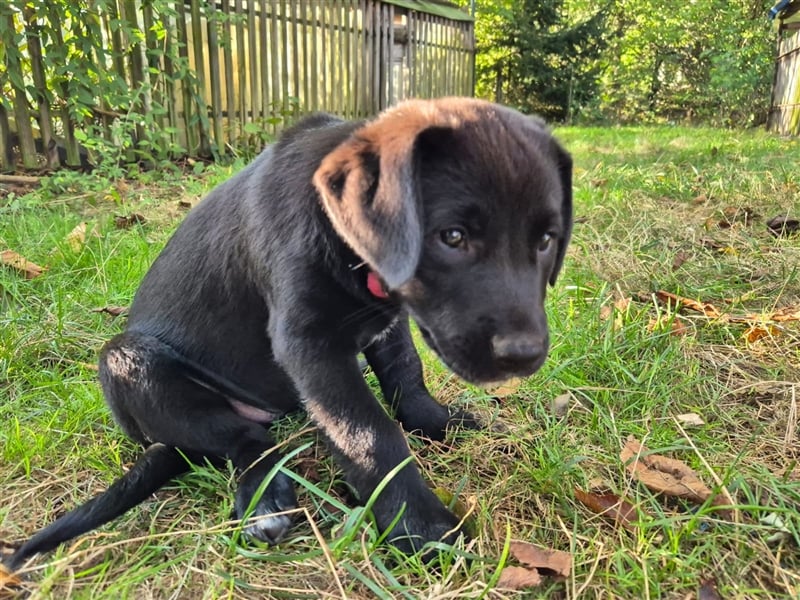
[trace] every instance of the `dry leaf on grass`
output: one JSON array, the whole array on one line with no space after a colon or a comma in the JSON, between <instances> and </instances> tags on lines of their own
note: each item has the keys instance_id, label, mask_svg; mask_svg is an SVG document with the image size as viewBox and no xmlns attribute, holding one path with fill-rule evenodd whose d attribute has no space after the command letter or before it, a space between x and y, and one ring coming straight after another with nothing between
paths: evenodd
<instances>
[{"instance_id":1,"label":"dry leaf on grass","mask_svg":"<svg viewBox=\"0 0 800 600\"><path fill-rule=\"evenodd\" d=\"M509 566L505 567L498 582L498 587L519 590L540 585L542 575L554 575L564 578L569 576L572 566L572 556L568 553L556 550L543 548L530 543L513 540L510 544L510 554L523 565L523 567Z\"/></svg>"},{"instance_id":2,"label":"dry leaf on grass","mask_svg":"<svg viewBox=\"0 0 800 600\"><path fill-rule=\"evenodd\" d=\"M682 307L701 313L710 318L719 318L723 315L713 304L699 301L679 296L670 292L660 290L654 292L654 296L663 303L678 309Z\"/></svg>"},{"instance_id":3,"label":"dry leaf on grass","mask_svg":"<svg viewBox=\"0 0 800 600\"><path fill-rule=\"evenodd\" d=\"M779 215L767 221L766 225L770 233L776 237L787 236L800 231L800 220L788 217L787 215Z\"/></svg>"},{"instance_id":4,"label":"dry leaf on grass","mask_svg":"<svg viewBox=\"0 0 800 600\"><path fill-rule=\"evenodd\" d=\"M681 319L676 316L664 315L660 315L659 317L650 319L647 326L647 331L652 332L661 332L669 329L670 335L679 336L687 335L690 331Z\"/></svg>"},{"instance_id":5,"label":"dry leaf on grass","mask_svg":"<svg viewBox=\"0 0 800 600\"><path fill-rule=\"evenodd\" d=\"M712 577L702 582L698 591L698 600L721 600L721 597L717 591L716 582Z\"/></svg>"},{"instance_id":6,"label":"dry leaf on grass","mask_svg":"<svg viewBox=\"0 0 800 600\"><path fill-rule=\"evenodd\" d=\"M775 337L781 332L777 327L770 325L766 325L766 326L754 324L749 327L741 336L749 343L754 343L763 338L770 337Z\"/></svg>"},{"instance_id":7,"label":"dry leaf on grass","mask_svg":"<svg viewBox=\"0 0 800 600\"><path fill-rule=\"evenodd\" d=\"M0 564L0 597L8 597L4 594L11 593L15 587L16 588L20 586L22 582L14 573L9 572L4 565Z\"/></svg>"},{"instance_id":8,"label":"dry leaf on grass","mask_svg":"<svg viewBox=\"0 0 800 600\"><path fill-rule=\"evenodd\" d=\"M637 511L631 503L615 494L611 493L599 494L585 491L575 488L574 492L576 499L583 504L593 512L610 521L620 524L631 531L635 530L635 523L638 519Z\"/></svg>"},{"instance_id":9,"label":"dry leaf on grass","mask_svg":"<svg viewBox=\"0 0 800 600\"><path fill-rule=\"evenodd\" d=\"M692 257L685 251L681 250L676 255L673 261L672 266L673 271L678 269Z\"/></svg>"},{"instance_id":10,"label":"dry leaf on grass","mask_svg":"<svg viewBox=\"0 0 800 600\"><path fill-rule=\"evenodd\" d=\"M497 584L497 587L506 589L521 590L537 586L541 584L542 579L538 571L516 566L506 566L503 570Z\"/></svg>"},{"instance_id":11,"label":"dry leaf on grass","mask_svg":"<svg viewBox=\"0 0 800 600\"><path fill-rule=\"evenodd\" d=\"M522 378L511 378L511 379L495 384L490 384L485 386L486 390L494 396L500 399L516 394L523 380Z\"/></svg>"},{"instance_id":12,"label":"dry leaf on grass","mask_svg":"<svg viewBox=\"0 0 800 600\"><path fill-rule=\"evenodd\" d=\"M631 475L650 490L668 496L682 498L697 503L703 503L714 495L691 468L681 461L656 454L650 454L648 449L632 437L629 437L620 453L620 458ZM724 498L717 496L712 499L712 504L718 506L727 506L728 502ZM726 518L730 518L730 511L719 511Z\"/></svg>"},{"instance_id":13,"label":"dry leaf on grass","mask_svg":"<svg viewBox=\"0 0 800 600\"><path fill-rule=\"evenodd\" d=\"M67 244L73 252L80 252L85 244L87 227L87 222L81 222L72 229L72 231L64 238Z\"/></svg>"},{"instance_id":14,"label":"dry leaf on grass","mask_svg":"<svg viewBox=\"0 0 800 600\"><path fill-rule=\"evenodd\" d=\"M46 269L26 259L14 251L7 250L0 253L0 263L6 265L22 274L27 279L32 279L41 275Z\"/></svg>"},{"instance_id":15,"label":"dry leaf on grass","mask_svg":"<svg viewBox=\"0 0 800 600\"><path fill-rule=\"evenodd\" d=\"M694 413L686 413L675 416L675 418L679 421L685 425L690 426L701 426L705 424L705 422L698 414Z\"/></svg>"},{"instance_id":16,"label":"dry leaf on grass","mask_svg":"<svg viewBox=\"0 0 800 600\"><path fill-rule=\"evenodd\" d=\"M126 229L131 227L134 225L144 225L147 223L147 219L142 215L138 213L133 213L124 216L120 215L115 215L114 220L115 226L119 229Z\"/></svg>"}]
</instances>

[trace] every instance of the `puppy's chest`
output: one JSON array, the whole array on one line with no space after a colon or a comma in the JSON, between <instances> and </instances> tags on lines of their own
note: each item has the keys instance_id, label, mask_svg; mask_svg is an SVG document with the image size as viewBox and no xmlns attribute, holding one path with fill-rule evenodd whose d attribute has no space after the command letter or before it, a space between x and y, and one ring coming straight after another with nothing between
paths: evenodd
<instances>
[{"instance_id":1,"label":"puppy's chest","mask_svg":"<svg viewBox=\"0 0 800 600\"><path fill-rule=\"evenodd\" d=\"M391 327L395 324L398 319L399 315L397 313L390 315L381 315L365 322L361 323L361 327L355 332L355 338L358 349L362 350L371 344L380 340L387 335Z\"/></svg>"}]
</instances>

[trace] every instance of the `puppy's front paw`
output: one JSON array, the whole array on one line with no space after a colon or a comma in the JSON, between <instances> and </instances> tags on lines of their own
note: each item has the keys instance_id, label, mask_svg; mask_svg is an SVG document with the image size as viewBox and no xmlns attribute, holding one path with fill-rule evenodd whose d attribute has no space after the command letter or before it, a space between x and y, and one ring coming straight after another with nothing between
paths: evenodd
<instances>
[{"instance_id":1,"label":"puppy's front paw","mask_svg":"<svg viewBox=\"0 0 800 600\"><path fill-rule=\"evenodd\" d=\"M459 536L469 537L459 526L459 519L442 504L432 491L426 488L424 494L419 494L416 500L407 500L402 516L386 537L387 541L408 555L418 553L426 543L439 541L449 544L455 543ZM389 507L376 505L374 511L377 523L383 532L402 509L402 502ZM434 557L435 552L427 552L423 558L429 560Z\"/></svg>"},{"instance_id":2,"label":"puppy's front paw","mask_svg":"<svg viewBox=\"0 0 800 600\"><path fill-rule=\"evenodd\" d=\"M251 502L261 482L255 477L243 479L237 490L234 509L236 518L241 519L246 517L252 521L244 530L247 535L268 543L272 545L277 544L288 532L292 524L292 517L287 514L277 514L297 507L297 502L294 487L290 478L282 473L277 473L265 490L252 511L248 513Z\"/></svg>"},{"instance_id":3,"label":"puppy's front paw","mask_svg":"<svg viewBox=\"0 0 800 600\"><path fill-rule=\"evenodd\" d=\"M447 406L439 405L430 395L426 393L411 399L405 399L405 403L398 409L398 417L404 429L411 433L417 433L433 441L443 441L448 431L458 429L480 429L481 425L470 413L460 410L450 410Z\"/></svg>"}]
</instances>

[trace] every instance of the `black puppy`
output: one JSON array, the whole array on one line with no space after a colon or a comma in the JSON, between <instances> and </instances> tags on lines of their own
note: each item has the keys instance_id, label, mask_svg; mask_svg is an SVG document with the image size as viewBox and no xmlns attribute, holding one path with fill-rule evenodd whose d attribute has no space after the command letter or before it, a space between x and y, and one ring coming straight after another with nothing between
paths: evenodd
<instances>
[{"instance_id":1,"label":"black puppy","mask_svg":"<svg viewBox=\"0 0 800 600\"><path fill-rule=\"evenodd\" d=\"M147 274L131 306L127 329L104 346L100 359L100 383L116 420L129 436L148 448L132 469L103 494L57 520L23 545L7 562L16 569L25 559L121 515L188 467L186 460L231 460L240 475L235 508L242 517L263 480L279 459L266 425L279 416L302 405L323 434L360 498L367 499L386 475L410 455L406 439L364 382L356 357L363 351L402 427L439 440L453 421L472 423L466 414L451 414L424 389L421 366L409 332L407 314L417 322L425 340L454 372L471 382L490 382L533 373L545 361L549 339L543 304L547 283L556 281L571 230L571 159L539 121L503 107L470 98L404 102L368 122L345 122L328 115L311 116L294 126L244 170L212 191L185 219ZM455 540L458 522L429 489L413 462L399 470L372 507L378 525L384 530L403 512L388 538L409 553L431 540ZM257 538L274 543L288 531L290 518L274 514L297 506L291 479L278 472L256 504L255 515L266 515L246 530Z\"/></svg>"}]
</instances>

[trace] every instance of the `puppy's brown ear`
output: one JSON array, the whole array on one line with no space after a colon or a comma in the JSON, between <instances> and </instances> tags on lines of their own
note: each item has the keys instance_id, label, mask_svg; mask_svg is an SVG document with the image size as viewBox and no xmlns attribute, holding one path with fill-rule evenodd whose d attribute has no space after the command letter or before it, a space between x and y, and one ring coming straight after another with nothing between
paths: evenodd
<instances>
[{"instance_id":1,"label":"puppy's brown ear","mask_svg":"<svg viewBox=\"0 0 800 600\"><path fill-rule=\"evenodd\" d=\"M314 185L320 194L324 208L336 231L349 246L375 270L390 288L396 288L410 279L415 272L422 250L422 228L414 162L414 149L418 131L397 132L392 136L386 129L368 126L354 134L324 158L313 179Z\"/></svg>"},{"instance_id":2,"label":"puppy's brown ear","mask_svg":"<svg viewBox=\"0 0 800 600\"><path fill-rule=\"evenodd\" d=\"M561 211L563 234L559 240L555 264L549 280L550 284L554 285L563 264L568 243L570 239L573 221L572 182L573 161L569 153L564 150L556 141L552 141L555 149L556 159L558 172L562 188L562 196Z\"/></svg>"}]
</instances>

